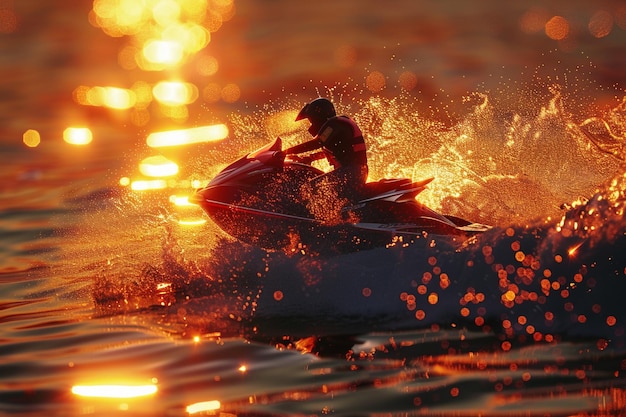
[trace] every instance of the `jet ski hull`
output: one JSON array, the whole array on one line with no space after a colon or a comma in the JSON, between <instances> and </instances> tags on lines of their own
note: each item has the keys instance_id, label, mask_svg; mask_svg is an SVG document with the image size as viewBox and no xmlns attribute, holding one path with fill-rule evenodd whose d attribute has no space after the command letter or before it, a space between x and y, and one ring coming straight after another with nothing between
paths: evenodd
<instances>
[{"instance_id":1,"label":"jet ski hull","mask_svg":"<svg viewBox=\"0 0 626 417\"><path fill-rule=\"evenodd\" d=\"M441 215L416 201L415 197L431 179L416 183L406 180L389 180L368 184L366 195L356 203L340 201L330 193L322 192L312 193L308 181L324 173L309 165L284 160L279 138L274 143L242 158L227 167L203 189L198 190L192 198L223 231L243 242L267 249L279 249L289 251L351 251L383 246L399 240L406 241L425 238L431 235L443 235L458 239L464 239L487 228L477 227L466 221Z\"/></svg>"}]
</instances>

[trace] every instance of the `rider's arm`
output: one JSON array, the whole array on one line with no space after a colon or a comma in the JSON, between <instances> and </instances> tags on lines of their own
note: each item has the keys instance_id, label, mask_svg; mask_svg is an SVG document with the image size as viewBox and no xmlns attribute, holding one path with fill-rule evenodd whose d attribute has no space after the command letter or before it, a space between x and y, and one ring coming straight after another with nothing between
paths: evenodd
<instances>
[{"instance_id":1,"label":"rider's arm","mask_svg":"<svg viewBox=\"0 0 626 417\"><path fill-rule=\"evenodd\" d=\"M317 137L308 141L285 150L285 154L298 154L315 150L320 148L321 144Z\"/></svg>"},{"instance_id":2,"label":"rider's arm","mask_svg":"<svg viewBox=\"0 0 626 417\"><path fill-rule=\"evenodd\" d=\"M297 162L310 165L313 161L315 161L326 158L326 154L322 151L321 152L317 152L309 154L303 157L297 156L289 156L295 154L291 154L286 157L293 162Z\"/></svg>"},{"instance_id":3,"label":"rider's arm","mask_svg":"<svg viewBox=\"0 0 626 417\"><path fill-rule=\"evenodd\" d=\"M322 151L321 152L317 152L310 155L309 156L310 160L313 161L320 160L326 158L326 154Z\"/></svg>"}]
</instances>

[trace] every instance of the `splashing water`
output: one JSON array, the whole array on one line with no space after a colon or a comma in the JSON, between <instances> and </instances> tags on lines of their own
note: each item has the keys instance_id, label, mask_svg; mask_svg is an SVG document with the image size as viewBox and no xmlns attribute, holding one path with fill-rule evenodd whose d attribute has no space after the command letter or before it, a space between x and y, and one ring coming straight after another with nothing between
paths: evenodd
<instances>
[{"instance_id":1,"label":"splashing water","mask_svg":"<svg viewBox=\"0 0 626 417\"><path fill-rule=\"evenodd\" d=\"M418 180L432 176L436 178L419 200L436 209L492 225L525 224L533 220L560 217L560 206L591 196L600 183L620 173L624 156L623 103L600 117L588 118L576 123L573 114L568 112L559 88L551 87L551 97L538 107L534 107L539 99L529 99L524 111L515 113L503 107L500 98L484 93L475 93L466 97L468 113L452 126L432 119L413 98L405 94L393 98L371 97L356 103L338 104L338 113L346 112L358 122L366 136L371 180L387 177L404 177ZM257 144L279 134L289 145L306 139L306 133L293 127L291 120L276 124L267 122L295 114L286 110L266 109L259 115L232 118L234 135L244 148L249 148L251 139ZM338 95L332 88L328 96Z\"/></svg>"},{"instance_id":2,"label":"splashing water","mask_svg":"<svg viewBox=\"0 0 626 417\"><path fill-rule=\"evenodd\" d=\"M334 259L312 258L271 253L231 242L210 224L192 232L175 224L176 215L159 206L160 215L150 217L158 200L128 200L120 207L127 222L135 223L137 215L143 219L131 228L143 229L140 252L153 251L140 268L132 259L133 271L125 274L114 268L108 274L121 282L99 279L93 293L97 304L110 312L160 305L173 322L180 323L179 334L192 334L184 328L209 326L201 331L240 332L242 323L264 315L280 322L286 314L321 317L333 310L307 305L310 290L326 296L338 315L389 315L384 323L403 320L397 327L427 326L440 320L478 322L517 323L515 306L528 306L528 311L518 314L528 321L538 299L556 299L545 294L545 286L562 288L581 284L578 276L589 264L575 259L597 256L597 249L613 243L623 245L623 175L622 104L601 117L576 124L566 111L559 89L552 89L552 96L539 108L528 109L525 114L505 112L489 94L475 94L468 98L469 112L451 127L422 114L413 99L404 95L392 98L372 97L348 105L338 102L339 112L351 112L366 134L372 181L382 177L437 178L418 199L440 211L496 226L494 231L463 249L446 246L446 242L431 242L425 252L423 244L407 245ZM265 143L269 137L280 135L288 146L306 139L306 132L292 121L297 103L248 115L231 115L233 142L220 144L219 151L201 156L192 166L209 166L215 174L226 161ZM400 294L415 291L413 284L428 273L438 278L446 264L451 287L477 305L475 294L480 293L484 303L471 310L456 297L425 291L426 309L410 310ZM384 268L395 268L397 285L393 285L366 311L337 308L337 304L352 305L342 292L354 285L359 301L376 289ZM304 285L289 304L287 280ZM545 311L531 326L542 341ZM161 247L145 245L161 229ZM612 258L608 266L618 275L624 273ZM563 274L551 282L552 267ZM380 267L362 261L372 255ZM118 246L109 258L122 257ZM439 260L434 269L428 260L434 257ZM429 317L416 320L416 313ZM406 262L409 253L416 261ZM504 332L512 335L510 325ZM551 333L562 331L555 326Z\"/></svg>"}]
</instances>

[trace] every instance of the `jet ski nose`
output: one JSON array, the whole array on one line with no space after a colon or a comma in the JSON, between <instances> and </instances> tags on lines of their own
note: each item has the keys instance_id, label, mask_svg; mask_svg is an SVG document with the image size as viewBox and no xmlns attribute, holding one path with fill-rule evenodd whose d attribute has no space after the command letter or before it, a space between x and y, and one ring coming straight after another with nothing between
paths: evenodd
<instances>
[{"instance_id":1,"label":"jet ski nose","mask_svg":"<svg viewBox=\"0 0 626 417\"><path fill-rule=\"evenodd\" d=\"M193 204L200 205L205 199L203 192L204 189L199 189L190 196L189 195L188 201Z\"/></svg>"}]
</instances>

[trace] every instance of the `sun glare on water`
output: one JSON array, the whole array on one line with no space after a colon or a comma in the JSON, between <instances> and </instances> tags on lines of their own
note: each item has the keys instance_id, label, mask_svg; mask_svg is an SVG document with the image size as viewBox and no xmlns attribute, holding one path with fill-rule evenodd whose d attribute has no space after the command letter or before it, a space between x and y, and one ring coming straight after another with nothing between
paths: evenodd
<instances>
[{"instance_id":1,"label":"sun glare on water","mask_svg":"<svg viewBox=\"0 0 626 417\"><path fill-rule=\"evenodd\" d=\"M136 180L131 183L131 190L135 191L158 190L167 188L167 181L160 179L154 180Z\"/></svg>"},{"instance_id":2,"label":"sun glare on water","mask_svg":"<svg viewBox=\"0 0 626 417\"><path fill-rule=\"evenodd\" d=\"M161 147L186 145L203 142L218 141L224 139L228 136L228 129L226 125L222 124L212 125L193 128L159 132L155 132L150 134L147 139L148 146L155 148Z\"/></svg>"},{"instance_id":3,"label":"sun glare on water","mask_svg":"<svg viewBox=\"0 0 626 417\"><path fill-rule=\"evenodd\" d=\"M155 98L161 103L174 106L179 105L189 104L193 102L197 99L199 94L198 89L194 84L177 81L161 81L154 86L152 91Z\"/></svg>"},{"instance_id":4,"label":"sun glare on water","mask_svg":"<svg viewBox=\"0 0 626 417\"><path fill-rule=\"evenodd\" d=\"M152 384L139 385L125 384L105 384L83 385L76 385L71 388L71 391L75 396L83 398L92 398L104 400L128 400L149 397L158 393L158 386L154 383ZM188 405L185 409L188 414L195 414L215 411L221 409L221 402L217 400L196 402Z\"/></svg>"},{"instance_id":5,"label":"sun glare on water","mask_svg":"<svg viewBox=\"0 0 626 417\"><path fill-rule=\"evenodd\" d=\"M184 51L181 44L177 42L165 40L152 40L147 42L142 51L145 58L149 61L156 64L175 64L180 62L183 58Z\"/></svg>"},{"instance_id":6,"label":"sun glare on water","mask_svg":"<svg viewBox=\"0 0 626 417\"><path fill-rule=\"evenodd\" d=\"M198 52L210 43L210 33L215 31L220 27L222 22L233 10L233 0L226 0L215 2L210 2L199 0L150 0L139 2L132 0L95 0L90 18L91 23L113 37L128 36L144 42L138 47L134 47L134 58L136 65L145 70L160 70L178 65L188 56Z\"/></svg>"},{"instance_id":7,"label":"sun glare on water","mask_svg":"<svg viewBox=\"0 0 626 417\"><path fill-rule=\"evenodd\" d=\"M178 164L160 155L148 157L142 160L139 166L140 172L144 175L151 177L163 177L176 175L179 171Z\"/></svg>"},{"instance_id":8,"label":"sun glare on water","mask_svg":"<svg viewBox=\"0 0 626 417\"><path fill-rule=\"evenodd\" d=\"M87 145L92 142L93 137L92 133L90 129L86 127L68 127L63 133L63 137L64 141L70 144L75 145Z\"/></svg>"},{"instance_id":9,"label":"sun glare on water","mask_svg":"<svg viewBox=\"0 0 626 417\"><path fill-rule=\"evenodd\" d=\"M192 414L207 412L212 411L219 410L221 406L220 402L216 400L211 401L205 401L192 404L186 407L187 413Z\"/></svg>"},{"instance_id":10,"label":"sun glare on water","mask_svg":"<svg viewBox=\"0 0 626 417\"><path fill-rule=\"evenodd\" d=\"M200 58L190 59L207 47L211 40L211 33L215 32L235 14L234 0L207 1L203 0L94 0L88 19L91 24L111 37L124 39L120 46L117 63L122 71L132 71L139 76L129 85L78 85L72 92L73 104L89 107L98 107L113 114L116 120L124 120L137 127L144 129L152 123L162 126L182 126L170 130L145 132L147 148L175 148L200 143L224 140L229 134L227 126L219 122L212 125L188 127L184 125L192 112L191 105L201 100L212 104L220 100L230 104L240 99L240 87L232 83L221 86L214 82L208 84L218 92L217 98L208 94L206 85L200 86L191 80L194 74L203 78L216 74L219 67L218 59L205 53ZM139 161L135 173L129 173L120 179L119 185L141 193L170 188L191 190L192 180L180 177L179 154L168 153L167 157L160 155L146 157ZM100 133L87 126L70 126L62 134L66 144L84 146L92 143ZM42 140L37 130L30 129L23 132L22 143L29 148L38 147ZM193 217L180 220L182 224L202 224L202 220ZM187 206L180 202L170 202L175 206ZM121 80L127 77L114 77Z\"/></svg>"},{"instance_id":11,"label":"sun glare on water","mask_svg":"<svg viewBox=\"0 0 626 417\"><path fill-rule=\"evenodd\" d=\"M155 394L158 390L156 384L138 385L114 385L79 385L73 386L71 391L75 395L84 397L110 398L115 399L126 399L147 396Z\"/></svg>"},{"instance_id":12,"label":"sun glare on water","mask_svg":"<svg viewBox=\"0 0 626 417\"><path fill-rule=\"evenodd\" d=\"M136 94L133 90L118 87L108 86L95 86L91 87L83 86L79 86L74 91L73 96L75 101L79 104L87 106L106 107L119 110L128 109L134 107L137 102Z\"/></svg>"}]
</instances>

